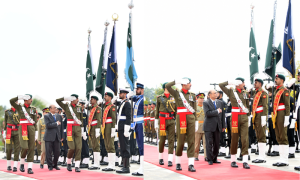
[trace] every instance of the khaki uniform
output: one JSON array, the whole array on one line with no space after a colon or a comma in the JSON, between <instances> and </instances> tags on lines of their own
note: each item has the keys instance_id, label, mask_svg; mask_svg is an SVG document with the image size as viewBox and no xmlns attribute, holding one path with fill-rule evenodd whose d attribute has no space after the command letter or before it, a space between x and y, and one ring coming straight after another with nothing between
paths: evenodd
<instances>
[{"instance_id":1,"label":"khaki uniform","mask_svg":"<svg viewBox=\"0 0 300 180\"><path fill-rule=\"evenodd\" d=\"M91 126L89 133L89 136L91 140L91 147L93 148L93 152L100 152L100 136L96 138L96 128L100 128L101 126L101 122L102 112L100 107L96 104L92 107L91 105L88 109L90 110L94 107L97 107L93 117L92 120L96 120L97 124ZM86 118L88 118L87 122L89 121L89 117ZM99 132L101 133L101 128Z\"/></svg>"},{"instance_id":2,"label":"khaki uniform","mask_svg":"<svg viewBox=\"0 0 300 180\"><path fill-rule=\"evenodd\" d=\"M277 115L275 124L275 128L276 139L279 145L289 145L287 133L287 127L284 127L285 116L290 116L290 97L289 92L286 88L280 98L279 103L284 103L285 109L286 110L278 111L277 110ZM274 91L273 99L275 99L274 97L275 97L277 93L280 89L284 89L286 87L281 87L275 90L274 88ZM272 88L267 89L266 87L267 91L272 92ZM274 102L272 102L272 107L274 106Z\"/></svg>"},{"instance_id":3,"label":"khaki uniform","mask_svg":"<svg viewBox=\"0 0 300 180\"><path fill-rule=\"evenodd\" d=\"M147 118L148 118L146 122L147 122L147 125L145 126L146 128L146 137L148 137L148 142L150 139L150 118L149 120L150 116L150 111L152 110L148 109L147 108L146 117Z\"/></svg>"},{"instance_id":4,"label":"khaki uniform","mask_svg":"<svg viewBox=\"0 0 300 180\"><path fill-rule=\"evenodd\" d=\"M111 134L112 128L115 128L116 120L116 110L117 112L116 106L112 106L109 110L107 116L107 118L106 122L107 122L108 118L112 120L112 121L113 122L109 123L105 123L104 136L104 140L105 146L107 153L115 153L114 138L115 137L111 137ZM104 113L107 106L111 105L111 102L104 106L103 113Z\"/></svg>"},{"instance_id":5,"label":"khaki uniform","mask_svg":"<svg viewBox=\"0 0 300 180\"><path fill-rule=\"evenodd\" d=\"M158 121L159 127L157 128L159 128L158 132L160 141L159 142L159 153L163 153L164 151L164 147L166 138L168 135L168 154L173 154L174 149L175 133L175 122L173 118L167 118L165 121L166 136L161 136L160 133L160 125L161 127L160 120L160 113L164 113L173 112L173 115L176 116L176 105L174 97L170 94L168 99L163 93L162 95L161 95L157 97L157 101L155 119L159 119L159 123ZM162 103L162 101L160 97L162 97L163 101L165 102L166 106L168 108L168 112Z\"/></svg>"},{"instance_id":6,"label":"khaki uniform","mask_svg":"<svg viewBox=\"0 0 300 180\"><path fill-rule=\"evenodd\" d=\"M205 116L204 111L202 106L197 105L197 117L198 125L198 129L195 133L195 152L194 157L197 158L198 158L200 146L200 142L202 138L203 143L204 155L205 158L206 156L206 147L205 136L205 132L203 130L203 125Z\"/></svg>"},{"instance_id":7,"label":"khaki uniform","mask_svg":"<svg viewBox=\"0 0 300 180\"><path fill-rule=\"evenodd\" d=\"M22 148L21 153L21 157L23 160L26 156L27 153L27 162L33 162L34 157L35 139L35 131L37 131L37 125L36 127L37 121L37 113L36 108L31 106L27 107L26 106L17 104L15 103L18 99L18 97L17 97L10 99L10 104L15 108L19 115L20 120L22 119L26 119L26 118L22 109L23 106L24 106L26 111L31 118L35 123L34 125L27 125L27 128L28 140L24 140L22 137L22 126L19 127L19 135L20 147Z\"/></svg>"},{"instance_id":8,"label":"khaki uniform","mask_svg":"<svg viewBox=\"0 0 300 180\"><path fill-rule=\"evenodd\" d=\"M45 161L46 155L45 143L44 138L45 133L46 129L46 124L45 126L44 118L40 118L37 125L38 129L38 137L37 141L42 143L41 144L40 146L41 148L41 159L40 161L42 161L39 163L43 165Z\"/></svg>"},{"instance_id":9,"label":"khaki uniform","mask_svg":"<svg viewBox=\"0 0 300 180\"><path fill-rule=\"evenodd\" d=\"M228 97L229 98L232 105L232 107L238 107L238 103L234 95L234 91L236 91L240 99L245 107L249 110L249 114L244 114L238 115L238 133L233 133L233 131L231 131L231 150L230 148L231 155L233 155L237 154L238 143L239 137L240 137L242 145L241 154L242 155L248 155L249 140L248 135L248 116L250 116L250 110L248 94L246 91L242 90L241 93L234 88L229 89L225 87L228 85L228 82L223 82L225 83L220 83L219 86L222 90ZM232 130L232 117L231 115L230 122L231 128Z\"/></svg>"},{"instance_id":10,"label":"khaki uniform","mask_svg":"<svg viewBox=\"0 0 300 180\"><path fill-rule=\"evenodd\" d=\"M12 109L9 109L5 111L4 128L4 129L7 133L8 128L13 128L11 131L11 135L10 142L8 143L6 143L6 152L7 160L11 160L12 149L14 148L14 161L18 161L19 160L20 146L19 137L19 133L17 128L19 127L19 117L17 111L14 112ZM12 127L13 126L15 127Z\"/></svg>"},{"instance_id":11,"label":"khaki uniform","mask_svg":"<svg viewBox=\"0 0 300 180\"><path fill-rule=\"evenodd\" d=\"M153 140L156 136L156 132L154 124L155 120L155 116L156 110L154 109L153 108L150 112L150 128L151 126L150 130L151 138L151 142L153 142Z\"/></svg>"},{"instance_id":12,"label":"khaki uniform","mask_svg":"<svg viewBox=\"0 0 300 180\"><path fill-rule=\"evenodd\" d=\"M75 107L71 105L70 105L77 118L81 121L81 125L79 126L72 126L72 141L67 141L68 145L69 148L67 157L68 159L73 158L74 152L75 154L75 161L80 161L81 159L82 140L81 127L83 127L83 114L81 106L77 105ZM61 108L64 109L67 119L73 119L73 117L70 112L68 103L66 104L65 104L61 101L64 101L64 98L58 98L60 99L56 99L56 101Z\"/></svg>"},{"instance_id":13,"label":"khaki uniform","mask_svg":"<svg viewBox=\"0 0 300 180\"><path fill-rule=\"evenodd\" d=\"M176 115L176 125L178 141L177 146L176 152L176 156L182 156L183 147L186 139L187 141L188 146L187 150L187 154L188 158L192 158L194 157L195 143L195 130L196 110L197 106L196 97L194 93L189 92L188 91L186 95L182 90L180 90L187 102L195 111L193 114L187 114L186 117L186 133L181 135L180 130L180 117L178 113L178 111ZM184 106L182 99L181 99L178 91L173 89L174 88L171 87L175 85L175 81L166 84L165 86L172 96L174 97L177 108L181 107L185 107Z\"/></svg>"}]
</instances>

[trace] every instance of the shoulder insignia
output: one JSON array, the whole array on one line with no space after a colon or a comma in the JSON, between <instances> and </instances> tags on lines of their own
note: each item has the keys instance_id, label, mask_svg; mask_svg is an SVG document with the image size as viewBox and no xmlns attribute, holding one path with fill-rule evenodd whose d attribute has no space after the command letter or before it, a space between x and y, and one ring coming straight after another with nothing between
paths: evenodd
<instances>
[{"instance_id":1,"label":"shoulder insignia","mask_svg":"<svg viewBox=\"0 0 300 180\"><path fill-rule=\"evenodd\" d=\"M100 113L100 110L98 110L97 113Z\"/></svg>"},{"instance_id":2,"label":"shoulder insignia","mask_svg":"<svg viewBox=\"0 0 300 180\"><path fill-rule=\"evenodd\" d=\"M285 93L285 96L289 96L289 93Z\"/></svg>"},{"instance_id":3,"label":"shoulder insignia","mask_svg":"<svg viewBox=\"0 0 300 180\"><path fill-rule=\"evenodd\" d=\"M232 90L235 88L231 87L229 88Z\"/></svg>"},{"instance_id":4,"label":"shoulder insignia","mask_svg":"<svg viewBox=\"0 0 300 180\"><path fill-rule=\"evenodd\" d=\"M263 95L263 98L266 98L266 95Z\"/></svg>"},{"instance_id":5,"label":"shoulder insignia","mask_svg":"<svg viewBox=\"0 0 300 180\"><path fill-rule=\"evenodd\" d=\"M115 111L115 108L112 108L112 111Z\"/></svg>"},{"instance_id":6,"label":"shoulder insignia","mask_svg":"<svg viewBox=\"0 0 300 180\"><path fill-rule=\"evenodd\" d=\"M67 105L70 103L66 102Z\"/></svg>"}]
</instances>

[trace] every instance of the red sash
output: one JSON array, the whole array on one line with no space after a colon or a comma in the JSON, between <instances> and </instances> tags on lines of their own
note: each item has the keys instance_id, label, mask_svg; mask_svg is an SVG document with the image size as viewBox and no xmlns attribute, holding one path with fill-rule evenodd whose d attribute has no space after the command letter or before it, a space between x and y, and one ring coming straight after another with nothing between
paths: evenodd
<instances>
[{"instance_id":1,"label":"red sash","mask_svg":"<svg viewBox=\"0 0 300 180\"><path fill-rule=\"evenodd\" d=\"M179 115L180 125L180 134L186 134L187 123L186 122L186 115L192 114L194 114L187 109L188 108L182 107L178 107L177 110L177 114Z\"/></svg>"},{"instance_id":2,"label":"red sash","mask_svg":"<svg viewBox=\"0 0 300 180\"><path fill-rule=\"evenodd\" d=\"M257 107L262 93L262 91L261 91L257 92L257 93L253 101L252 113L253 117L253 122L255 117Z\"/></svg>"},{"instance_id":3,"label":"red sash","mask_svg":"<svg viewBox=\"0 0 300 180\"><path fill-rule=\"evenodd\" d=\"M105 109L103 113L103 118L101 130L102 130L102 135L104 139L104 135L105 125L106 119L110 119L108 118L107 117L108 113L110 109L113 105L113 104L109 105L108 105Z\"/></svg>"},{"instance_id":4,"label":"red sash","mask_svg":"<svg viewBox=\"0 0 300 180\"><path fill-rule=\"evenodd\" d=\"M97 108L98 107L93 107L90 113L88 121L88 134L90 134L90 130L92 121Z\"/></svg>"},{"instance_id":5,"label":"red sash","mask_svg":"<svg viewBox=\"0 0 300 180\"><path fill-rule=\"evenodd\" d=\"M74 124L77 123L73 120L75 119L67 119L67 141L73 141L72 136L72 127L75 126L81 126L78 124Z\"/></svg>"},{"instance_id":6,"label":"red sash","mask_svg":"<svg viewBox=\"0 0 300 180\"><path fill-rule=\"evenodd\" d=\"M169 120L174 118L170 117L165 117L159 116L160 120L160 136L166 136L166 125L165 120ZM159 114L166 114L164 115L169 116L169 113L163 112L159 112ZM174 114L174 112L171 112L171 114Z\"/></svg>"},{"instance_id":7,"label":"red sash","mask_svg":"<svg viewBox=\"0 0 300 180\"><path fill-rule=\"evenodd\" d=\"M232 107L232 113L231 111L232 115L232 133L238 133L238 115L247 115L247 113L241 112L242 111L238 108L240 107Z\"/></svg>"},{"instance_id":8,"label":"red sash","mask_svg":"<svg viewBox=\"0 0 300 180\"><path fill-rule=\"evenodd\" d=\"M33 124L32 123L28 123L28 121L27 119L20 119L20 123L22 127L22 136L23 140L29 140L28 137L28 133L27 126L32 126ZM21 123L23 120L23 122L26 121L27 123Z\"/></svg>"},{"instance_id":9,"label":"red sash","mask_svg":"<svg viewBox=\"0 0 300 180\"><path fill-rule=\"evenodd\" d=\"M279 105L280 98L284 91L285 91L285 87L284 89L280 89L276 94L274 100L273 112L272 117L273 127L275 130L275 124L277 115L278 107L280 104Z\"/></svg>"},{"instance_id":10,"label":"red sash","mask_svg":"<svg viewBox=\"0 0 300 180\"><path fill-rule=\"evenodd\" d=\"M20 125L18 123L17 125L11 124L7 124L6 140L6 144L10 144L11 135L11 131L17 131L18 129L16 128ZM8 126L12 126L13 128L8 127Z\"/></svg>"}]
</instances>

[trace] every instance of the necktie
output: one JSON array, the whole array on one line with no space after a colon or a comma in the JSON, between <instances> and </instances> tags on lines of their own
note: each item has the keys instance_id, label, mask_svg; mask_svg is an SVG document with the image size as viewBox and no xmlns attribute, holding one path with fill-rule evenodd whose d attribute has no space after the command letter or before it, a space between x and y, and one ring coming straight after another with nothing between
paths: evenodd
<instances>
[{"instance_id":1,"label":"necktie","mask_svg":"<svg viewBox=\"0 0 300 180\"><path fill-rule=\"evenodd\" d=\"M216 110L217 108L215 102L215 100L213 103L215 107Z\"/></svg>"},{"instance_id":2,"label":"necktie","mask_svg":"<svg viewBox=\"0 0 300 180\"><path fill-rule=\"evenodd\" d=\"M56 119L54 114L53 117L56 123Z\"/></svg>"}]
</instances>

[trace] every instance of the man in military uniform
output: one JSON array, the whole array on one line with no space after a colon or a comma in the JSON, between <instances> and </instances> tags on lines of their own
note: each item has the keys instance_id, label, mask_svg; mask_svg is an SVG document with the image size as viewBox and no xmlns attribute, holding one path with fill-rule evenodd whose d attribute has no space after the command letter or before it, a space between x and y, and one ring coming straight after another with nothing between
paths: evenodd
<instances>
[{"instance_id":1,"label":"man in military uniform","mask_svg":"<svg viewBox=\"0 0 300 180\"><path fill-rule=\"evenodd\" d=\"M230 100L231 99L228 99L227 104L226 113L225 111L226 122L225 126L227 130L227 136L228 140L227 143L229 151L227 156L225 156L226 159L230 159L231 157L230 151L231 143L231 126L230 122L231 114L232 106Z\"/></svg>"},{"instance_id":2,"label":"man in military uniform","mask_svg":"<svg viewBox=\"0 0 300 180\"><path fill-rule=\"evenodd\" d=\"M195 138L195 121L197 118L196 114L197 106L196 97L194 93L189 92L191 85L191 78L185 78L177 80L167 83L165 86L166 88L175 99L176 104L177 108L176 123L177 136L178 142L176 152L176 170L182 170L180 161L185 141L186 139L188 146L187 150L188 162L188 171L195 172L194 163ZM171 88L176 84L182 84L182 90L178 91Z\"/></svg>"},{"instance_id":3,"label":"man in military uniform","mask_svg":"<svg viewBox=\"0 0 300 180\"><path fill-rule=\"evenodd\" d=\"M205 117L204 111L203 108L203 103L205 96L205 94L200 92L196 95L197 101L197 110L196 115L197 113L197 118L195 124L195 150L194 155L195 161L199 161L198 156L199 155L200 143L201 139L203 141L204 157L204 158L208 157L206 155L206 146L205 137L205 133L203 130L203 125Z\"/></svg>"},{"instance_id":4,"label":"man in military uniform","mask_svg":"<svg viewBox=\"0 0 300 180\"><path fill-rule=\"evenodd\" d=\"M150 117L150 121L149 125L150 123L150 128L151 140L150 144L156 144L157 140L155 143L154 141L156 137L156 131L154 126L155 122L155 120L156 108L155 110L156 103L153 102L151 105Z\"/></svg>"},{"instance_id":5,"label":"man in military uniform","mask_svg":"<svg viewBox=\"0 0 300 180\"><path fill-rule=\"evenodd\" d=\"M230 149L231 153L231 167L239 167L236 163L236 158L239 136L241 139L242 146L241 153L243 157L243 168L250 169L250 167L248 164L248 148L249 144L248 140L248 128L250 125L251 118L250 118L248 93L244 89L245 84L243 78L237 78L231 82L227 81L219 84L219 86L222 90L229 98L231 102L232 106L231 127L231 145ZM226 85L235 85L236 88L227 89Z\"/></svg>"},{"instance_id":6,"label":"man in military uniform","mask_svg":"<svg viewBox=\"0 0 300 180\"><path fill-rule=\"evenodd\" d=\"M82 109L81 108L83 115L83 131L85 135L83 136L82 137L82 144L81 155L81 159L80 168L88 168L89 164L89 153L88 138L84 138L88 136L87 129L87 120L88 122L87 114L85 108L85 102L84 100L80 100L79 103Z\"/></svg>"},{"instance_id":7,"label":"man in military uniform","mask_svg":"<svg viewBox=\"0 0 300 180\"><path fill-rule=\"evenodd\" d=\"M39 114L41 118L39 119L37 124L38 130L38 138L37 140L38 142L41 146L41 153L40 168L43 169L45 161L46 156L46 152L45 145L44 136L46 128L46 127L43 116L48 113L50 112L49 109L50 108L45 108L41 111L43 111L43 115L41 114L40 112Z\"/></svg>"},{"instance_id":8,"label":"man in military uniform","mask_svg":"<svg viewBox=\"0 0 300 180\"><path fill-rule=\"evenodd\" d=\"M69 97L64 97L57 99L56 100L56 101L59 105L65 112L67 117L67 135L66 137L69 149L67 157L67 169L68 171L72 171L71 161L71 157L72 159L75 152L75 172L80 172L80 167L79 169L81 157L82 140L81 136L82 137L86 139L87 138L85 132L84 134L83 121L83 115L81 106L77 104L79 100L77 94L73 94ZM65 104L61 101L71 101L70 105L69 103Z\"/></svg>"},{"instance_id":9,"label":"man in military uniform","mask_svg":"<svg viewBox=\"0 0 300 180\"><path fill-rule=\"evenodd\" d=\"M145 127L146 125L146 130L147 138L146 143L149 143L150 145L150 133L151 135L150 126L151 126L150 121L150 117L151 107L152 103L149 103L147 109L146 118Z\"/></svg>"},{"instance_id":10,"label":"man in military uniform","mask_svg":"<svg viewBox=\"0 0 300 180\"><path fill-rule=\"evenodd\" d=\"M266 161L265 157L266 145L266 136L265 131L266 133L266 127L268 107L268 102L267 93L262 89L263 81L260 79L255 79L254 88L256 89L252 91L253 96L252 111L252 123L255 130L256 135L258 144L259 151L259 155L257 159L252 161L254 163L265 163ZM249 88L250 92L253 89Z\"/></svg>"},{"instance_id":11,"label":"man in military uniform","mask_svg":"<svg viewBox=\"0 0 300 180\"><path fill-rule=\"evenodd\" d=\"M220 133L220 148L218 156L223 157L221 156L226 156L226 152L225 145L226 147L225 135L225 131L221 132ZM227 104L223 99L223 92L221 91L217 91L217 99L221 101L223 103L223 107L224 107L222 111L222 114L223 112L225 117L225 113L227 108Z\"/></svg>"},{"instance_id":12,"label":"man in military uniform","mask_svg":"<svg viewBox=\"0 0 300 180\"><path fill-rule=\"evenodd\" d=\"M13 172L16 172L17 170L18 163L20 150L19 133L18 131L20 124L20 120L18 114L18 113L14 107L12 105L11 109L6 110L5 113L4 126L3 138L5 139L6 143L5 142L6 148L7 166L7 170L10 171L12 170L11 167L12 162L13 162ZM14 147L14 157L13 161L11 161L11 158L12 150ZM17 104L17 100L15 103Z\"/></svg>"},{"instance_id":13,"label":"man in military uniform","mask_svg":"<svg viewBox=\"0 0 300 180\"><path fill-rule=\"evenodd\" d=\"M90 112L88 119L88 134L91 140L93 152L94 161L94 165L88 168L90 170L99 170L100 168L100 134L102 111L100 107L98 105L99 98L95 95L92 95L90 101L91 106L87 107ZM101 96L100 101L102 101L102 97Z\"/></svg>"},{"instance_id":14,"label":"man in military uniform","mask_svg":"<svg viewBox=\"0 0 300 180\"><path fill-rule=\"evenodd\" d=\"M164 83L162 86L163 90L164 90L164 94L158 96L156 100L157 102L155 117L156 120L155 125L159 128L158 132L160 141L159 142L159 163L160 165L164 165L163 156L164 148L167 134L169 139L168 144L168 167L173 166L172 162L173 162L174 141L175 139L175 122L176 104L174 98L169 92L166 88L165 85L168 83Z\"/></svg>"},{"instance_id":15,"label":"man in military uniform","mask_svg":"<svg viewBox=\"0 0 300 180\"><path fill-rule=\"evenodd\" d=\"M116 96L114 97L112 93L108 92L106 92L104 97L105 101L105 105L103 111L102 130L102 134L104 137L105 148L106 148L108 155L108 164L107 168L101 170L104 171L114 171L115 169L115 152L114 139L116 132L115 133L116 117L116 107L113 105L117 98Z\"/></svg>"},{"instance_id":16,"label":"man in military uniform","mask_svg":"<svg viewBox=\"0 0 300 180\"><path fill-rule=\"evenodd\" d=\"M34 154L35 141L37 140L38 134L36 123L37 123L37 112L35 107L30 106L32 102L32 95L28 94L24 95L18 95L17 97L13 98L10 100L10 104L15 108L19 115L20 121L19 133L20 147L22 148L21 153L20 170L21 172L25 172L24 165L26 155L28 152L27 159L28 166L27 173L29 174L33 174L32 167L33 162ZM16 101L19 100L24 100L24 105L17 104Z\"/></svg>"},{"instance_id":17,"label":"man in military uniform","mask_svg":"<svg viewBox=\"0 0 300 180\"><path fill-rule=\"evenodd\" d=\"M273 164L273 166L281 167L282 166L288 166L288 156L289 150L287 132L287 126L289 125L290 111L290 96L289 92L283 85L286 77L280 74L277 74L275 79L275 83L277 86L275 92L274 90L273 98L274 100L272 105L273 109L273 113L272 117L273 127L275 130L276 137L277 141L279 144L279 148L280 160L276 163ZM266 89L270 92L272 92L272 90L273 82L270 83L266 85Z\"/></svg>"}]
</instances>

